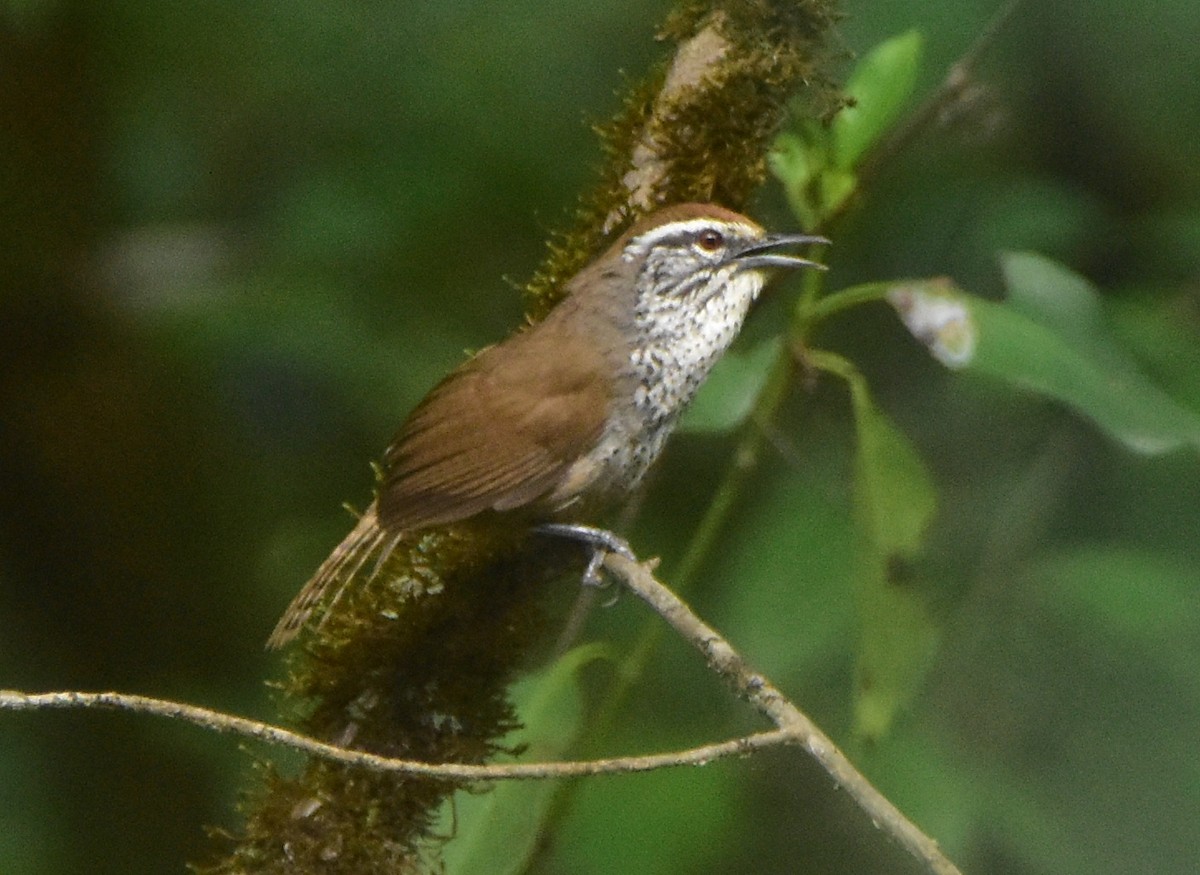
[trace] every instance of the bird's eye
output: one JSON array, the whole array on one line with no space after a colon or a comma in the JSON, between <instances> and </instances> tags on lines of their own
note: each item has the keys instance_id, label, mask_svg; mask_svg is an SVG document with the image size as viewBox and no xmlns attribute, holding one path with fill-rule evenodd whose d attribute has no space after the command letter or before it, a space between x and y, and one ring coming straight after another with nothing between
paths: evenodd
<instances>
[{"instance_id":1,"label":"bird's eye","mask_svg":"<svg viewBox=\"0 0 1200 875\"><path fill-rule=\"evenodd\" d=\"M707 253L716 253L723 249L725 245L725 236L714 228L709 228L702 231L697 235L696 244L698 248Z\"/></svg>"}]
</instances>

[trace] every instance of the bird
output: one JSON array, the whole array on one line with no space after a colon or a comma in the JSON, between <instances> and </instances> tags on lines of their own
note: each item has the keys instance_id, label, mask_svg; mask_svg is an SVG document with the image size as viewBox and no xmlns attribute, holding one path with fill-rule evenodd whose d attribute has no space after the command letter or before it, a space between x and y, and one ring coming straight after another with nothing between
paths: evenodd
<instances>
[{"instance_id":1,"label":"bird","mask_svg":"<svg viewBox=\"0 0 1200 875\"><path fill-rule=\"evenodd\" d=\"M374 501L291 602L267 641L270 649L285 645L305 626L331 590L350 586L368 562L375 562L367 586L405 536L484 515L508 515L539 532L577 539L594 548L584 580L594 579L605 552L630 552L623 538L584 522L630 495L659 456L682 411L739 332L751 306L771 276L780 271L825 266L782 249L830 242L822 237L805 234L772 234L748 217L716 204L684 203L661 208L633 223L607 250L564 283L564 296L545 318L474 354L436 385L407 417L384 455Z\"/></svg>"}]
</instances>

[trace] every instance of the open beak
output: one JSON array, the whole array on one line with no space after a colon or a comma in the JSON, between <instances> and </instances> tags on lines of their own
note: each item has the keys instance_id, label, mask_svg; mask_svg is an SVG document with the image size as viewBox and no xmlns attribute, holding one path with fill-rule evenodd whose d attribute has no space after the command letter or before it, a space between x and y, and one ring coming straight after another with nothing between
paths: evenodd
<instances>
[{"instance_id":1,"label":"open beak","mask_svg":"<svg viewBox=\"0 0 1200 875\"><path fill-rule=\"evenodd\" d=\"M770 234L761 240L751 244L733 256L741 265L751 268L778 268L789 269L806 268L827 269L825 265L794 255L774 251L783 247L822 244L828 245L831 241L820 236L797 234Z\"/></svg>"}]
</instances>

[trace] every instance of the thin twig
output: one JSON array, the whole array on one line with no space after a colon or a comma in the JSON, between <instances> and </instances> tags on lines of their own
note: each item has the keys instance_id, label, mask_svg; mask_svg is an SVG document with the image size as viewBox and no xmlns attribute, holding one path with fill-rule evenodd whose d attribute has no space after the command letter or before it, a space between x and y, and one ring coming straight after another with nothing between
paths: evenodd
<instances>
[{"instance_id":1,"label":"thin twig","mask_svg":"<svg viewBox=\"0 0 1200 875\"><path fill-rule=\"evenodd\" d=\"M481 765L454 763L433 763L391 758L329 744L287 729L247 718L181 702L118 692L50 692L34 694L11 690L0 690L0 710L49 710L68 709L113 710L152 715L190 723L220 733L237 735L263 742L290 747L311 755L345 764L374 770L434 778L475 781L548 779L604 774L641 772L683 765L701 765L720 759L746 755L765 748L792 743L792 735L781 728L679 751L637 756L606 758L595 760Z\"/></svg>"},{"instance_id":2,"label":"thin twig","mask_svg":"<svg viewBox=\"0 0 1200 875\"><path fill-rule=\"evenodd\" d=\"M908 819L862 775L815 724L762 675L752 670L741 656L726 640L694 614L682 600L655 578L648 566L623 556L609 553L604 566L648 604L677 632L701 652L710 668L726 680L763 715L807 750L836 782L880 828L937 875L960 875L959 870L941 851L937 843Z\"/></svg>"}]
</instances>

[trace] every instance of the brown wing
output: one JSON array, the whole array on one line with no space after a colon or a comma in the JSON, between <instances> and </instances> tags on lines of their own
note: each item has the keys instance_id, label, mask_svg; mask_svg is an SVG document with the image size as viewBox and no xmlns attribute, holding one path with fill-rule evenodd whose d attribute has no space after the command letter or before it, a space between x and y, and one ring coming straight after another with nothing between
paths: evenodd
<instances>
[{"instance_id":1,"label":"brown wing","mask_svg":"<svg viewBox=\"0 0 1200 875\"><path fill-rule=\"evenodd\" d=\"M592 344L573 342L570 332L544 332L544 323L479 353L444 380L409 417L386 455L386 476L378 497L378 516L384 529L410 530L457 521L489 509L506 510L530 505L554 490L571 464L598 442L608 411L609 385L596 377L605 373L605 360Z\"/></svg>"}]
</instances>

